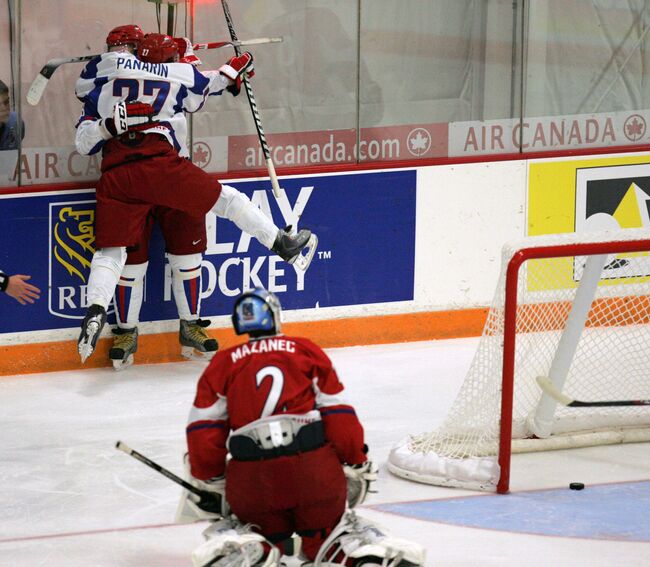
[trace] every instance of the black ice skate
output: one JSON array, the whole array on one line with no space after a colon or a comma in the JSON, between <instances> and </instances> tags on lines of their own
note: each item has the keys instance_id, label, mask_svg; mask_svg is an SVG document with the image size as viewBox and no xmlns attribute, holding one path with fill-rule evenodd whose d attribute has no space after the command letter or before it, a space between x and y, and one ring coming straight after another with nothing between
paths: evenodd
<instances>
[{"instance_id":1,"label":"black ice skate","mask_svg":"<svg viewBox=\"0 0 650 567\"><path fill-rule=\"evenodd\" d=\"M109 352L109 359L111 359L115 370L120 371L124 370L133 364L134 360L134 354L137 350L138 344L138 331L137 327L129 329L117 328L111 329L115 336L113 340L113 346Z\"/></svg>"},{"instance_id":2,"label":"black ice skate","mask_svg":"<svg viewBox=\"0 0 650 567\"><path fill-rule=\"evenodd\" d=\"M80 335L78 341L78 351L80 355L82 363L85 363L86 359L92 354L95 348L97 341L106 322L107 315L105 310L101 305L92 304L87 310L86 314L82 322Z\"/></svg>"},{"instance_id":3,"label":"black ice skate","mask_svg":"<svg viewBox=\"0 0 650 567\"><path fill-rule=\"evenodd\" d=\"M289 225L283 229L279 230L275 241L271 249L274 252L287 262L294 265L303 272L307 270L313 258L318 244L318 240L317 236L307 229L303 229L294 234L291 233L292 227Z\"/></svg>"},{"instance_id":4,"label":"black ice skate","mask_svg":"<svg viewBox=\"0 0 650 567\"><path fill-rule=\"evenodd\" d=\"M182 347L181 352L182 356L189 359L197 359L201 360L210 359L218 349L218 343L216 339L209 337L205 329L211 322L207 320L197 319L195 320L180 320L179 340Z\"/></svg>"}]
</instances>

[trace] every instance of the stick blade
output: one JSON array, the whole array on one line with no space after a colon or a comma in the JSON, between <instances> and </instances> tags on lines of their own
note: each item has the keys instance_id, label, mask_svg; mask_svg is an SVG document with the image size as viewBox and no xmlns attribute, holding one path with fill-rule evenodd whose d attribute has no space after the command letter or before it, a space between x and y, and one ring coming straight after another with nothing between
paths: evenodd
<instances>
[{"instance_id":1,"label":"stick blade","mask_svg":"<svg viewBox=\"0 0 650 567\"><path fill-rule=\"evenodd\" d=\"M124 443L120 441L117 441L116 446L117 449L126 453L131 453L131 448L129 447Z\"/></svg>"},{"instance_id":2,"label":"stick blade","mask_svg":"<svg viewBox=\"0 0 650 567\"><path fill-rule=\"evenodd\" d=\"M255 45L275 43L279 43L283 42L283 36L277 37L265 37L255 38L247 40L241 40L237 45L244 46L250 46Z\"/></svg>"},{"instance_id":3,"label":"stick blade","mask_svg":"<svg viewBox=\"0 0 650 567\"><path fill-rule=\"evenodd\" d=\"M35 106L38 104L48 84L49 79L39 73L32 83L30 87L26 96L26 100L30 105Z\"/></svg>"},{"instance_id":4,"label":"stick blade","mask_svg":"<svg viewBox=\"0 0 650 567\"><path fill-rule=\"evenodd\" d=\"M541 389L547 394L560 403L568 407L574 400L566 395L559 391L549 377L545 376L538 376L536 379Z\"/></svg>"}]
</instances>

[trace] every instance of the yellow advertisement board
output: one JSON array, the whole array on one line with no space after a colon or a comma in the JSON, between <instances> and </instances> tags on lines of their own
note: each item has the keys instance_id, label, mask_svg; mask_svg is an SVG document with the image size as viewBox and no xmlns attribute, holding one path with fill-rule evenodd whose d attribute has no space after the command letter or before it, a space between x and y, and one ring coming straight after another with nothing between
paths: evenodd
<instances>
[{"instance_id":1,"label":"yellow advertisement board","mask_svg":"<svg viewBox=\"0 0 650 567\"><path fill-rule=\"evenodd\" d=\"M527 235L537 235L633 228L650 228L650 155L632 155L615 158L565 159L530 161L528 173ZM531 262L528 268L529 282L534 288L538 285L531 282L553 281L549 288L569 287L576 286L581 272L578 259L566 258ZM622 255L608 262L604 270L603 279L613 282L622 280L645 281L650 274L648 270L647 253ZM540 277L542 271L556 274L551 279Z\"/></svg>"}]
</instances>

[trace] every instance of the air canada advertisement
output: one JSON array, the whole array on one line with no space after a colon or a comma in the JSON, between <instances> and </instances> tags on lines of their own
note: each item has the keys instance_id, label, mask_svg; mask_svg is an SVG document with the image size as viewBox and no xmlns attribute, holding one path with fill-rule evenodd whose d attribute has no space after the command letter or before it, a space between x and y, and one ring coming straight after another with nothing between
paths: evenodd
<instances>
[{"instance_id":1,"label":"air canada advertisement","mask_svg":"<svg viewBox=\"0 0 650 567\"><path fill-rule=\"evenodd\" d=\"M281 228L288 225L312 229L319 237L319 245L311 265L306 273L285 262L231 222L208 213L206 219L208 242L203 261L201 317L229 315L235 296L248 289L261 285L277 293L285 309L298 309L379 303L412 300L414 293L416 178L415 170L283 178L279 197L274 196L268 180L229 182L249 198ZM42 289L42 298L33 305L21 306L15 301L3 301L0 333L77 327L87 307L86 291L94 245L95 194L93 189L44 193L2 195L3 224L12 236L12 247L3 247L0 268L7 273L31 274L33 283ZM151 240L141 321L176 320L177 314L171 291L171 272L165 257L164 239L156 226Z\"/></svg>"}]
</instances>

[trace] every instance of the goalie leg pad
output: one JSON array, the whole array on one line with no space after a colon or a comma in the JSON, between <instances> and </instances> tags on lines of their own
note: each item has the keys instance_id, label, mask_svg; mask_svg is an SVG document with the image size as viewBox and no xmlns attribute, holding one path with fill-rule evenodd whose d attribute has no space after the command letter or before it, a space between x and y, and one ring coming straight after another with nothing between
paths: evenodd
<instances>
[{"instance_id":1,"label":"goalie leg pad","mask_svg":"<svg viewBox=\"0 0 650 567\"><path fill-rule=\"evenodd\" d=\"M352 511L348 511L322 545L314 561L315 565L326 565L328 561L338 565L355 564L365 559L376 562L383 567L424 567L426 559L426 550L419 544L387 535L382 527L358 516Z\"/></svg>"},{"instance_id":2,"label":"goalie leg pad","mask_svg":"<svg viewBox=\"0 0 650 567\"><path fill-rule=\"evenodd\" d=\"M202 567L209 565L224 567L243 567L247 566L264 567L274 567L280 565L280 551L261 535L252 531L249 526L241 523L233 515L213 524L204 531L205 542L192 552L192 562L195 567Z\"/></svg>"}]
</instances>

